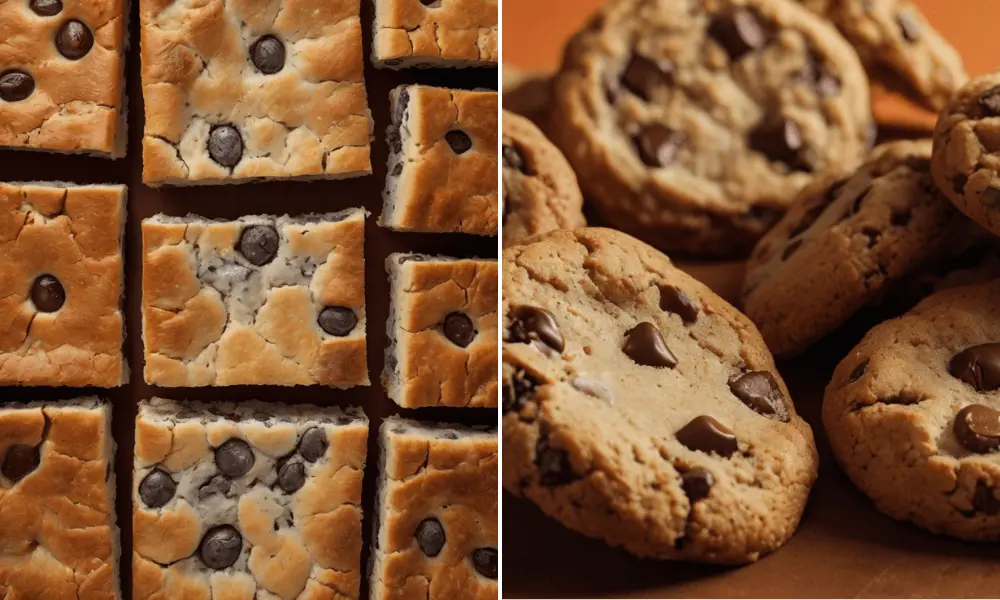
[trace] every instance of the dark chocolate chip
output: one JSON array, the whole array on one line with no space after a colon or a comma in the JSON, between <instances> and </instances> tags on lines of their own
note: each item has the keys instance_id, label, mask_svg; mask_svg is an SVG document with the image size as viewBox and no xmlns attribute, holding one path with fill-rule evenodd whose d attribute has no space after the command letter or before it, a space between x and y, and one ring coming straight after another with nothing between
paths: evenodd
<instances>
[{"instance_id":1,"label":"dark chocolate chip","mask_svg":"<svg viewBox=\"0 0 1000 600\"><path fill-rule=\"evenodd\" d=\"M472 141L468 134L460 130L451 130L445 134L445 139L455 154L460 155L468 151L472 148Z\"/></svg>"},{"instance_id":2,"label":"dark chocolate chip","mask_svg":"<svg viewBox=\"0 0 1000 600\"><path fill-rule=\"evenodd\" d=\"M961 174L957 174L952 180L952 186L954 191L958 194L964 194L965 189L968 179L967 175Z\"/></svg>"},{"instance_id":3,"label":"dark chocolate chip","mask_svg":"<svg viewBox=\"0 0 1000 600\"><path fill-rule=\"evenodd\" d=\"M714 478L710 471L700 467L696 467L686 471L682 475L682 487L692 506L696 502L708 496L714 483Z\"/></svg>"},{"instance_id":4,"label":"dark chocolate chip","mask_svg":"<svg viewBox=\"0 0 1000 600\"><path fill-rule=\"evenodd\" d=\"M510 381L505 381L503 385L503 413L505 414L513 410L519 410L521 406L535 394L537 387L542 383L523 370L517 370L510 377Z\"/></svg>"},{"instance_id":5,"label":"dark chocolate chip","mask_svg":"<svg viewBox=\"0 0 1000 600\"><path fill-rule=\"evenodd\" d=\"M23 100L29 97L33 92L35 88L35 83L33 77L26 73L21 71L8 71L0 75L0 99L6 102L15 102Z\"/></svg>"},{"instance_id":6,"label":"dark chocolate chip","mask_svg":"<svg viewBox=\"0 0 1000 600\"><path fill-rule=\"evenodd\" d=\"M677 432L676 437L681 444L690 449L707 453L714 452L724 457L729 457L738 450L738 443L734 432L714 418L706 414L695 418Z\"/></svg>"},{"instance_id":7,"label":"dark chocolate chip","mask_svg":"<svg viewBox=\"0 0 1000 600\"><path fill-rule=\"evenodd\" d=\"M447 315L443 323L442 329L446 338L454 344L460 347L465 348L470 345L477 335L477 331L472 321L468 315L458 312L452 312Z\"/></svg>"},{"instance_id":8,"label":"dark chocolate chip","mask_svg":"<svg viewBox=\"0 0 1000 600\"><path fill-rule=\"evenodd\" d=\"M766 417L785 422L789 420L787 400L777 381L770 372L762 371L753 371L729 380L729 387L734 395L747 406L756 412Z\"/></svg>"},{"instance_id":9,"label":"dark chocolate chip","mask_svg":"<svg viewBox=\"0 0 1000 600\"><path fill-rule=\"evenodd\" d=\"M439 520L435 518L426 518L419 523L415 531L414 537L423 554L429 557L436 557L442 550L446 542L446 535L443 527Z\"/></svg>"},{"instance_id":10,"label":"dark chocolate chip","mask_svg":"<svg viewBox=\"0 0 1000 600\"><path fill-rule=\"evenodd\" d=\"M235 167L241 160L244 147L240 132L232 125L227 124L223 125L217 125L211 128L208 143L209 156L219 165L229 168Z\"/></svg>"},{"instance_id":11,"label":"dark chocolate chip","mask_svg":"<svg viewBox=\"0 0 1000 600\"><path fill-rule=\"evenodd\" d=\"M253 451L245 441L237 438L231 438L215 449L215 462L221 473L231 478L236 478L244 476L251 470L255 463L255 457Z\"/></svg>"},{"instance_id":12,"label":"dark chocolate chip","mask_svg":"<svg viewBox=\"0 0 1000 600\"><path fill-rule=\"evenodd\" d=\"M511 308L509 315L510 322L509 329L509 341L516 343L530 343L537 340L558 352L562 352L564 348L564 340L559 330L554 317L549 311L536 307L524 305Z\"/></svg>"},{"instance_id":13,"label":"dark chocolate chip","mask_svg":"<svg viewBox=\"0 0 1000 600\"><path fill-rule=\"evenodd\" d=\"M503 163L506 168L514 169L526 175L533 175L532 169L530 168L526 159L516 144L503 144Z\"/></svg>"},{"instance_id":14,"label":"dark chocolate chip","mask_svg":"<svg viewBox=\"0 0 1000 600\"><path fill-rule=\"evenodd\" d=\"M306 476L304 464L297 462L286 462L279 467L277 481L280 488L285 492L290 494L296 492L304 485Z\"/></svg>"},{"instance_id":15,"label":"dark chocolate chip","mask_svg":"<svg viewBox=\"0 0 1000 600\"><path fill-rule=\"evenodd\" d=\"M12 482L16 482L29 474L39 467L40 463L40 452L38 447L20 444L17 444L10 447L5 455L3 463L0 470L5 478Z\"/></svg>"},{"instance_id":16,"label":"dark chocolate chip","mask_svg":"<svg viewBox=\"0 0 1000 600\"><path fill-rule=\"evenodd\" d=\"M176 482L164 471L160 469L155 469L144 477L138 489L140 497L146 506L150 508L159 508L167 504L173 497L176 491Z\"/></svg>"},{"instance_id":17,"label":"dark chocolate chip","mask_svg":"<svg viewBox=\"0 0 1000 600\"><path fill-rule=\"evenodd\" d=\"M421 0L421 3L426 6L429 6L440 5L441 0Z\"/></svg>"},{"instance_id":18,"label":"dark chocolate chip","mask_svg":"<svg viewBox=\"0 0 1000 600\"><path fill-rule=\"evenodd\" d=\"M57 311L64 305L66 298L64 289L58 279L51 275L42 275L35 279L30 292L32 302L38 311L48 313Z\"/></svg>"},{"instance_id":19,"label":"dark chocolate chip","mask_svg":"<svg viewBox=\"0 0 1000 600\"><path fill-rule=\"evenodd\" d=\"M827 68L824 62L823 57L815 52L810 52L800 75L800 79L804 81L813 88L820 97L832 97L838 95L841 89L841 82L839 78Z\"/></svg>"},{"instance_id":20,"label":"dark chocolate chip","mask_svg":"<svg viewBox=\"0 0 1000 600\"><path fill-rule=\"evenodd\" d=\"M809 206L799 221L789 232L788 237L793 238L800 235L810 228L826 210L831 203L836 200L840 192L847 183L847 179L843 179L836 182L829 187L822 196L818 196L810 200Z\"/></svg>"},{"instance_id":21,"label":"dark chocolate chip","mask_svg":"<svg viewBox=\"0 0 1000 600\"><path fill-rule=\"evenodd\" d=\"M482 576L492 579L498 579L498 554L496 549L492 548L478 548L473 551L471 557L475 570Z\"/></svg>"},{"instance_id":22,"label":"dark chocolate chip","mask_svg":"<svg viewBox=\"0 0 1000 600\"><path fill-rule=\"evenodd\" d=\"M94 42L93 32L84 24L80 20L72 19L65 22L60 28L57 33L55 42L58 50L65 58L72 60L77 60L85 56L92 49Z\"/></svg>"},{"instance_id":23,"label":"dark chocolate chip","mask_svg":"<svg viewBox=\"0 0 1000 600\"><path fill-rule=\"evenodd\" d=\"M912 43L920 40L922 33L922 28L920 23L914 16L907 12L899 12L896 19L903 37L907 41Z\"/></svg>"},{"instance_id":24,"label":"dark chocolate chip","mask_svg":"<svg viewBox=\"0 0 1000 600\"><path fill-rule=\"evenodd\" d=\"M298 450L303 459L311 463L315 462L321 458L326 452L329 445L326 432L322 428L313 427L304 433L299 443Z\"/></svg>"},{"instance_id":25,"label":"dark chocolate chip","mask_svg":"<svg viewBox=\"0 0 1000 600\"><path fill-rule=\"evenodd\" d=\"M659 286L660 297L659 306L661 310L679 315L684 323L696 323L699 312L698 304L682 290L674 286L665 284Z\"/></svg>"},{"instance_id":26,"label":"dark chocolate chip","mask_svg":"<svg viewBox=\"0 0 1000 600\"><path fill-rule=\"evenodd\" d=\"M1000 500L996 496L993 488L989 486L983 481L977 481L976 487L973 495L972 502L973 507L976 512L984 513L990 516L994 516L1000 513Z\"/></svg>"},{"instance_id":27,"label":"dark chocolate chip","mask_svg":"<svg viewBox=\"0 0 1000 600\"><path fill-rule=\"evenodd\" d=\"M256 68L265 74L274 74L279 72L284 68L286 57L286 50L284 44L275 37L270 34L259 39L251 46L250 51L251 59Z\"/></svg>"},{"instance_id":28,"label":"dark chocolate chip","mask_svg":"<svg viewBox=\"0 0 1000 600\"><path fill-rule=\"evenodd\" d=\"M227 478L217 474L199 488L199 498L203 499L215 494L225 495L229 493L233 483Z\"/></svg>"},{"instance_id":29,"label":"dark chocolate chip","mask_svg":"<svg viewBox=\"0 0 1000 600\"><path fill-rule=\"evenodd\" d=\"M765 31L756 15L748 9L740 8L731 12L714 17L709 25L708 34L724 48L732 61L738 60L744 55L765 45L766 41Z\"/></svg>"},{"instance_id":30,"label":"dark chocolate chip","mask_svg":"<svg viewBox=\"0 0 1000 600\"><path fill-rule=\"evenodd\" d=\"M638 53L634 53L631 58L622 76L622 84L634 94L646 100L650 100L655 89L659 87L672 85L674 68L672 62L665 60L657 62Z\"/></svg>"},{"instance_id":31,"label":"dark chocolate chip","mask_svg":"<svg viewBox=\"0 0 1000 600\"><path fill-rule=\"evenodd\" d=\"M890 219L891 225L899 227L905 227L910 221L912 216L910 210L899 212L893 212Z\"/></svg>"},{"instance_id":32,"label":"dark chocolate chip","mask_svg":"<svg viewBox=\"0 0 1000 600\"><path fill-rule=\"evenodd\" d=\"M560 449L551 447L546 437L540 437L536 445L536 466L539 472L539 483L544 486L553 487L567 484L579 479L573 470L566 452Z\"/></svg>"},{"instance_id":33,"label":"dark chocolate chip","mask_svg":"<svg viewBox=\"0 0 1000 600\"><path fill-rule=\"evenodd\" d=\"M789 119L784 118L766 119L748 134L747 141L749 148L764 155L772 161L780 162L786 165L791 169L797 171L812 171L812 167L803 157L805 145L800 129L796 123Z\"/></svg>"},{"instance_id":34,"label":"dark chocolate chip","mask_svg":"<svg viewBox=\"0 0 1000 600\"><path fill-rule=\"evenodd\" d=\"M200 557L206 566L215 570L225 569L236 563L242 551L243 540L241 535L237 529L230 525L222 525L210 529L202 539L199 550Z\"/></svg>"},{"instance_id":35,"label":"dark chocolate chip","mask_svg":"<svg viewBox=\"0 0 1000 600\"><path fill-rule=\"evenodd\" d=\"M633 140L640 157L645 164L651 167L658 168L668 167L676 161L679 151L686 141L686 135L681 132L675 131L659 123L654 123L644 127Z\"/></svg>"},{"instance_id":36,"label":"dark chocolate chip","mask_svg":"<svg viewBox=\"0 0 1000 600\"><path fill-rule=\"evenodd\" d=\"M54 16L58 14L62 11L63 7L61 0L30 0L29 6L33 12L40 16L46 17L50 16Z\"/></svg>"},{"instance_id":37,"label":"dark chocolate chip","mask_svg":"<svg viewBox=\"0 0 1000 600\"><path fill-rule=\"evenodd\" d=\"M866 227L861 230L861 234L867 237L867 247L872 248L876 246L882 235L881 231L875 228L871 227Z\"/></svg>"},{"instance_id":38,"label":"dark chocolate chip","mask_svg":"<svg viewBox=\"0 0 1000 600\"><path fill-rule=\"evenodd\" d=\"M323 309L318 316L318 323L325 332L336 337L343 337L348 335L355 327L358 321L354 311L349 308L340 306L331 306Z\"/></svg>"},{"instance_id":39,"label":"dark chocolate chip","mask_svg":"<svg viewBox=\"0 0 1000 600\"><path fill-rule=\"evenodd\" d=\"M972 452L981 453L987 453L992 452L1000 448L1000 412L992 408L979 404L972 404L963 408L957 413L953 428L956 437L961 444Z\"/></svg>"},{"instance_id":40,"label":"dark chocolate chip","mask_svg":"<svg viewBox=\"0 0 1000 600\"><path fill-rule=\"evenodd\" d=\"M661 368L674 368L677 364L677 359L668 348L659 330L651 322L642 322L625 333L626 338L623 348L623 352L639 365Z\"/></svg>"},{"instance_id":41,"label":"dark chocolate chip","mask_svg":"<svg viewBox=\"0 0 1000 600\"><path fill-rule=\"evenodd\" d=\"M869 360L866 360L861 363L850 373L849 378L849 383L854 383L860 380L867 372L869 364Z\"/></svg>"},{"instance_id":42,"label":"dark chocolate chip","mask_svg":"<svg viewBox=\"0 0 1000 600\"><path fill-rule=\"evenodd\" d=\"M950 362L949 371L953 376L970 385L980 392L994 391L1000 388L1000 343L989 343L970 347L956 354Z\"/></svg>"},{"instance_id":43,"label":"dark chocolate chip","mask_svg":"<svg viewBox=\"0 0 1000 600\"><path fill-rule=\"evenodd\" d=\"M796 252L800 249L804 242L800 237L790 242L785 248L782 254L782 260L786 261Z\"/></svg>"},{"instance_id":44,"label":"dark chocolate chip","mask_svg":"<svg viewBox=\"0 0 1000 600\"><path fill-rule=\"evenodd\" d=\"M978 99L978 103L983 117L991 117L1000 116L1000 86L995 86L981 93Z\"/></svg>"},{"instance_id":45,"label":"dark chocolate chip","mask_svg":"<svg viewBox=\"0 0 1000 600\"><path fill-rule=\"evenodd\" d=\"M268 225L255 225L243 229L237 247L240 253L252 264L256 266L263 266L273 261L277 253L280 241L278 232L272 227Z\"/></svg>"}]
</instances>

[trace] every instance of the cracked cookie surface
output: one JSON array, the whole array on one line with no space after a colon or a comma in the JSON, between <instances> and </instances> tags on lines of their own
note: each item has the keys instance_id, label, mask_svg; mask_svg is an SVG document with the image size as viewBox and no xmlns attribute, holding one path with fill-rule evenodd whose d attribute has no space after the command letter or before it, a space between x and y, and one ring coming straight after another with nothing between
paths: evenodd
<instances>
[{"instance_id":1,"label":"cracked cookie surface","mask_svg":"<svg viewBox=\"0 0 1000 600\"><path fill-rule=\"evenodd\" d=\"M146 383L165 387L190 387L250 384L295 385L318 384L341 388L369 384L366 361L366 329L364 290L364 210L350 209L337 213L298 217L248 216L236 221L212 221L193 216L183 218L160 215L143 221L143 331Z\"/></svg>"},{"instance_id":2,"label":"cracked cookie surface","mask_svg":"<svg viewBox=\"0 0 1000 600\"><path fill-rule=\"evenodd\" d=\"M868 82L854 51L833 27L803 8L785 0L617 0L609 4L571 41L556 79L549 134L579 175L581 188L608 223L665 250L712 255L744 254L784 214L796 192L822 171L854 167L862 161L873 135Z\"/></svg>"},{"instance_id":3,"label":"cracked cookie surface","mask_svg":"<svg viewBox=\"0 0 1000 600\"><path fill-rule=\"evenodd\" d=\"M503 117L502 148L503 165L502 174L503 246L513 245L533 235L553 230L578 228L586 225L582 210L583 201L575 174L560 151L529 120L504 110Z\"/></svg>"},{"instance_id":4,"label":"cracked cookie surface","mask_svg":"<svg viewBox=\"0 0 1000 600\"><path fill-rule=\"evenodd\" d=\"M135 468L133 480L133 599L166 598L192 600L343 600L359 598L361 574L361 488L367 448L368 422L361 410L252 402L209 404L154 399L140 403L136 427Z\"/></svg>"},{"instance_id":5,"label":"cracked cookie surface","mask_svg":"<svg viewBox=\"0 0 1000 600\"><path fill-rule=\"evenodd\" d=\"M762 339L751 322L710 290L676 268L663 254L621 232L594 228L549 233L504 251L503 436L503 480L505 489L526 498L566 526L641 556L732 564L750 562L780 547L795 531L816 475L818 458L810 428L800 417Z\"/></svg>"},{"instance_id":6,"label":"cracked cookie surface","mask_svg":"<svg viewBox=\"0 0 1000 600\"><path fill-rule=\"evenodd\" d=\"M855 484L874 501L879 510L899 520L909 520L936 533L977 540L1000 540L1000 467L997 462L1000 445L1000 343L1000 283L958 288L932 295L906 315L874 327L837 368L824 396L823 421L838 462Z\"/></svg>"},{"instance_id":7,"label":"cracked cookie surface","mask_svg":"<svg viewBox=\"0 0 1000 600\"><path fill-rule=\"evenodd\" d=\"M373 33L372 62L379 67L397 68L414 66L455 67L495 66L498 62L498 0L374 0L375 10Z\"/></svg>"},{"instance_id":8,"label":"cracked cookie surface","mask_svg":"<svg viewBox=\"0 0 1000 600\"><path fill-rule=\"evenodd\" d=\"M495 600L498 594L498 445L496 431L448 425L423 423L391 417L384 421L381 430L381 467L377 494L377 519L371 559L371 599L376 600L448 600L454 598L474 600Z\"/></svg>"},{"instance_id":9,"label":"cracked cookie surface","mask_svg":"<svg viewBox=\"0 0 1000 600\"><path fill-rule=\"evenodd\" d=\"M115 514L114 442L111 430L111 407L93 396L69 401L0 405L0 521L0 546L4 551L0 563L0 598L44 598L48 600L114 600L120 598L118 575L119 534Z\"/></svg>"},{"instance_id":10,"label":"cracked cookie surface","mask_svg":"<svg viewBox=\"0 0 1000 600\"><path fill-rule=\"evenodd\" d=\"M459 232L496 237L498 230L498 197L497 182L498 94L492 91L468 91L407 84L391 91L392 123L387 133L390 152L388 162L389 173L383 195L385 205L378 224L395 230L429 232Z\"/></svg>"},{"instance_id":11,"label":"cracked cookie surface","mask_svg":"<svg viewBox=\"0 0 1000 600\"><path fill-rule=\"evenodd\" d=\"M803 190L791 211L757 245L748 264L742 293L744 311L755 322L774 354L784 357L795 356L839 326L862 307L876 302L909 276L917 273L935 258L950 255L972 225L952 206L933 182L930 173L930 141L913 142L894 142L877 147L866 164L853 172L830 173Z\"/></svg>"},{"instance_id":12,"label":"cracked cookie surface","mask_svg":"<svg viewBox=\"0 0 1000 600\"><path fill-rule=\"evenodd\" d=\"M128 371L122 352L123 318L120 307L123 281L122 232L125 223L125 186L76 186L60 184L0 184L0 303L0 385L23 385L116 387L126 382Z\"/></svg>"},{"instance_id":13,"label":"cracked cookie surface","mask_svg":"<svg viewBox=\"0 0 1000 600\"><path fill-rule=\"evenodd\" d=\"M459 407L497 407L497 326L498 266L495 260L458 259L424 255L395 253L386 258L386 269L390 275L391 303L387 332L390 342L387 348L383 382L390 397L402 407L448 406Z\"/></svg>"},{"instance_id":14,"label":"cracked cookie surface","mask_svg":"<svg viewBox=\"0 0 1000 600\"><path fill-rule=\"evenodd\" d=\"M142 50L142 88L145 105L145 128L143 140L143 181L149 185L180 184L238 183L264 178L338 178L371 174L370 143L373 130L364 83L359 0L266 0L262 2L213 0L192 5L178 0L150 0L141 2Z\"/></svg>"}]
</instances>

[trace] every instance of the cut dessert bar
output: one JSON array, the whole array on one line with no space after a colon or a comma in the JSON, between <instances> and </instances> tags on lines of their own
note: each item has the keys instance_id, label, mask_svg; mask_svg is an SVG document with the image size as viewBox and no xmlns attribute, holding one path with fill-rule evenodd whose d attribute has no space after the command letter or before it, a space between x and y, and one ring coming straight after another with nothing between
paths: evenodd
<instances>
[{"instance_id":1,"label":"cut dessert bar","mask_svg":"<svg viewBox=\"0 0 1000 600\"><path fill-rule=\"evenodd\" d=\"M455 598L470 600L495 600L498 594L498 447L496 431L416 422L391 416L381 427L381 466L376 503L377 520L370 565L370 597L374 600L449 600Z\"/></svg>"},{"instance_id":2,"label":"cut dessert bar","mask_svg":"<svg viewBox=\"0 0 1000 600\"><path fill-rule=\"evenodd\" d=\"M126 186L77 186L59 183L0 183L0 370L0 385L21 385L117 387L127 381L128 370L122 353L123 325L121 306L123 279L122 237L125 220Z\"/></svg>"},{"instance_id":3,"label":"cut dessert bar","mask_svg":"<svg viewBox=\"0 0 1000 600\"><path fill-rule=\"evenodd\" d=\"M498 230L498 188L497 184L498 104L497 93L493 91L468 91L413 85L396 87L391 94L393 124L387 129L390 152L381 225L395 230L433 232L461 232L496 237Z\"/></svg>"},{"instance_id":4,"label":"cut dessert bar","mask_svg":"<svg viewBox=\"0 0 1000 600\"><path fill-rule=\"evenodd\" d=\"M496 66L498 61L497 39L498 35L498 0L375 0L372 61L378 67L398 68L415 66L434 67L459 67Z\"/></svg>"},{"instance_id":5,"label":"cut dessert bar","mask_svg":"<svg viewBox=\"0 0 1000 600\"><path fill-rule=\"evenodd\" d=\"M371 174L370 147L373 128L364 84L360 0L261 0L256 2L211 0L194 3L169 0L142 0L140 8L142 35L142 87L145 104L145 129L143 139L143 181L149 185L220 184L242 183L260 179L331 179Z\"/></svg>"},{"instance_id":6,"label":"cut dessert bar","mask_svg":"<svg viewBox=\"0 0 1000 600\"><path fill-rule=\"evenodd\" d=\"M124 56L128 8L126 0L9 0L0 4L0 147L40 150L64 153L83 153L114 158L124 157L127 143L124 89Z\"/></svg>"},{"instance_id":7,"label":"cut dessert bar","mask_svg":"<svg viewBox=\"0 0 1000 600\"><path fill-rule=\"evenodd\" d=\"M497 378L498 346L498 269L496 260L462 259L398 253L387 257L386 268L390 276L391 304L387 332L389 339L383 376L383 383L390 397L402 407L451 406L496 407L498 391Z\"/></svg>"},{"instance_id":8,"label":"cut dessert bar","mask_svg":"<svg viewBox=\"0 0 1000 600\"><path fill-rule=\"evenodd\" d=\"M361 576L361 490L367 449L368 421L360 410L247 402L211 404L154 399L140 403L136 425L133 488L133 600L172 599L231 600L322 599L358 599Z\"/></svg>"},{"instance_id":9,"label":"cut dessert bar","mask_svg":"<svg viewBox=\"0 0 1000 600\"><path fill-rule=\"evenodd\" d=\"M222 386L248 384L299 385L319 384L342 388L369 384L366 360L366 332L364 286L364 209L350 209L337 213L298 217L248 216L235 221L212 221L191 215L183 218L160 215L142 221L143 247L142 301L146 383L166 387Z\"/></svg>"},{"instance_id":10,"label":"cut dessert bar","mask_svg":"<svg viewBox=\"0 0 1000 600\"><path fill-rule=\"evenodd\" d=\"M115 506L114 442L111 427L111 405L92 396L69 401L0 404L0 578L0 599L109 600L120 598L118 567L120 552Z\"/></svg>"}]
</instances>

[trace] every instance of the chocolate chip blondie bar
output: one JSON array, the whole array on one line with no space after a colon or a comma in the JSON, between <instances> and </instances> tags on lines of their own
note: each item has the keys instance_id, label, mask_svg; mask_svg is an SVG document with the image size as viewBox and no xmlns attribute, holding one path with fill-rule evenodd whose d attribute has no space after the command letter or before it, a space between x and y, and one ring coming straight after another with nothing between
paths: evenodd
<instances>
[{"instance_id":1,"label":"chocolate chip blondie bar","mask_svg":"<svg viewBox=\"0 0 1000 600\"><path fill-rule=\"evenodd\" d=\"M136 426L133 489L133 600L195 598L216 600L266 598L350 599L359 597L362 511L360 507L362 479L367 449L368 421L359 409L276 405L253 402L207 404L156 399L141 402Z\"/></svg>"},{"instance_id":2,"label":"chocolate chip blondie bar","mask_svg":"<svg viewBox=\"0 0 1000 600\"><path fill-rule=\"evenodd\" d=\"M68 153L85 153L114 158L124 157L127 143L124 94L124 51L126 43L127 0L11 0L0 3L0 109L0 147L41 150Z\"/></svg>"},{"instance_id":3,"label":"chocolate chip blondie bar","mask_svg":"<svg viewBox=\"0 0 1000 600\"><path fill-rule=\"evenodd\" d=\"M223 386L245 384L306 385L318 384L342 388L367 384L364 279L364 209L350 209L337 213L298 217L248 216L235 221L211 221L194 215L182 218L159 215L143 221L143 306L146 382L160 386Z\"/></svg>"},{"instance_id":4,"label":"chocolate chip blondie bar","mask_svg":"<svg viewBox=\"0 0 1000 600\"><path fill-rule=\"evenodd\" d=\"M119 538L115 509L114 441L111 430L111 406L93 396L69 401L0 405L0 528L0 598L62 600L113 600L121 597L118 576Z\"/></svg>"},{"instance_id":5,"label":"chocolate chip blondie bar","mask_svg":"<svg viewBox=\"0 0 1000 600\"><path fill-rule=\"evenodd\" d=\"M497 407L497 319L498 269L496 260L459 259L413 254L395 253L386 258L386 268L390 276L391 296L390 317L386 327L389 340L382 380L389 396L400 406L409 408L430 406Z\"/></svg>"},{"instance_id":6,"label":"chocolate chip blondie bar","mask_svg":"<svg viewBox=\"0 0 1000 600\"><path fill-rule=\"evenodd\" d=\"M150 185L240 183L258 179L341 178L371 173L370 142L373 129L364 83L359 0L268 0L252 3L215 0L194 5L168 0L153 0L141 2L142 50L142 85L146 116L143 143L143 181Z\"/></svg>"},{"instance_id":7,"label":"chocolate chip blondie bar","mask_svg":"<svg viewBox=\"0 0 1000 600\"><path fill-rule=\"evenodd\" d=\"M378 224L395 230L431 232L458 232L494 236L498 233L498 195L497 182L498 96L494 91L469 91L414 85L396 87L391 94L392 125L388 129L389 173L384 194L384 209Z\"/></svg>"},{"instance_id":8,"label":"chocolate chip blondie bar","mask_svg":"<svg viewBox=\"0 0 1000 600\"><path fill-rule=\"evenodd\" d=\"M372 600L430 600L458 598L473 600L495 600L498 594L498 448L496 431L417 422L391 416L381 427L381 465L377 500L377 522L372 551L370 588Z\"/></svg>"},{"instance_id":9,"label":"chocolate chip blondie bar","mask_svg":"<svg viewBox=\"0 0 1000 600\"><path fill-rule=\"evenodd\" d=\"M127 381L128 369L122 353L123 327L121 304L123 280L122 238L125 221L125 186L79 186L57 183L0 183L0 358L0 385L23 385L116 387Z\"/></svg>"},{"instance_id":10,"label":"chocolate chip blondie bar","mask_svg":"<svg viewBox=\"0 0 1000 600\"><path fill-rule=\"evenodd\" d=\"M398 68L415 66L434 67L460 67L495 66L498 62L498 0L374 0L375 8L372 61L378 67Z\"/></svg>"}]
</instances>

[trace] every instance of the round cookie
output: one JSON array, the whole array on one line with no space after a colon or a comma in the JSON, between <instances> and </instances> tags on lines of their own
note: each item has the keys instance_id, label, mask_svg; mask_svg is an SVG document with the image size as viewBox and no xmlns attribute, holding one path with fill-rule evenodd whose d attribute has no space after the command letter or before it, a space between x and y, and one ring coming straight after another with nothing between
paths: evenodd
<instances>
[{"instance_id":1,"label":"round cookie","mask_svg":"<svg viewBox=\"0 0 1000 600\"><path fill-rule=\"evenodd\" d=\"M585 223L582 211L583 202L575 174L560 152L535 125L523 117L504 111L502 145L503 167L502 174L503 246L513 245L530 236L557 229L582 227Z\"/></svg>"},{"instance_id":2,"label":"round cookie","mask_svg":"<svg viewBox=\"0 0 1000 600\"><path fill-rule=\"evenodd\" d=\"M618 231L588 228L548 233L503 252L503 480L505 489L530 500L566 526L641 556L731 564L750 562L782 545L794 533L816 474L817 455L810 427L797 415L786 388L763 341L747 318L652 248Z\"/></svg>"},{"instance_id":3,"label":"round cookie","mask_svg":"<svg viewBox=\"0 0 1000 600\"><path fill-rule=\"evenodd\" d=\"M930 175L930 141L894 142L877 147L866 164L844 178L831 173L802 191L794 208L760 242L749 259L743 290L742 308L758 327L775 356L793 357L838 327L862 307L879 301L889 288L956 243L950 235L970 225L935 186Z\"/></svg>"},{"instance_id":4,"label":"round cookie","mask_svg":"<svg viewBox=\"0 0 1000 600\"><path fill-rule=\"evenodd\" d=\"M1000 343L1000 281L984 285L962 287L933 295L905 316L878 325L837 368L824 397L823 421L837 460L854 483L873 500L881 511L899 520L910 520L934 532L975 540L1000 540Z\"/></svg>"},{"instance_id":5,"label":"round cookie","mask_svg":"<svg viewBox=\"0 0 1000 600\"><path fill-rule=\"evenodd\" d=\"M551 77L540 73L527 72L505 65L502 68L502 105L504 110L524 116L540 126L544 126L543 122L551 99Z\"/></svg>"},{"instance_id":6,"label":"round cookie","mask_svg":"<svg viewBox=\"0 0 1000 600\"><path fill-rule=\"evenodd\" d=\"M822 170L854 168L863 160L874 132L867 79L855 52L836 30L814 14L787 0L615 0L601 9L590 25L571 40L555 84L550 136L576 170L583 190L609 224L665 250L721 256L745 253L782 216L797 192Z\"/></svg>"}]
</instances>

